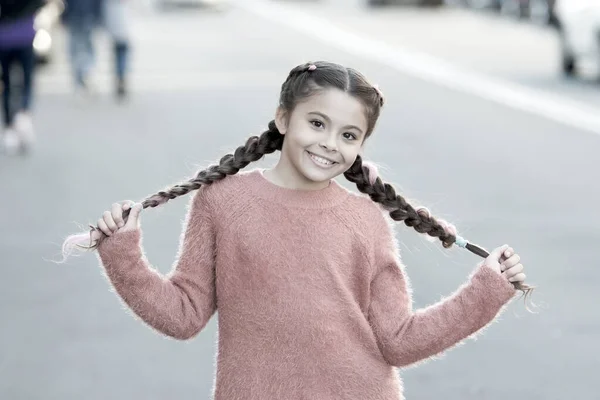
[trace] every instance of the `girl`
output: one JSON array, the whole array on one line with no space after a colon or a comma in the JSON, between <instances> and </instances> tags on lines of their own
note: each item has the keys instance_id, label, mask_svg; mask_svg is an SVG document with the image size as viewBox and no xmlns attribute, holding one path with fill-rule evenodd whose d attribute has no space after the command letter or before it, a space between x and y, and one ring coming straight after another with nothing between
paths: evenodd
<instances>
[{"instance_id":1,"label":"girl","mask_svg":"<svg viewBox=\"0 0 600 400\"><path fill-rule=\"evenodd\" d=\"M142 320L161 333L184 341L198 334L218 309L219 346L215 388L215 400L258 399L325 399L386 400L402 398L402 386L394 367L403 367L442 353L489 324L515 293L514 285L528 292L519 256L506 244L489 253L461 239L452 226L433 218L425 208L414 208L362 162L359 152L374 128L384 101L381 92L355 70L324 61L293 68L283 85L275 118L261 137L251 137L246 144L186 182L153 195L139 203L127 202L114 204L88 233L66 239L64 251L91 238L90 248L96 248L107 275L121 298ZM376 202L388 212L392 220L401 221L419 232L438 238L446 248L457 244L487 257L475 270L468 281L449 298L423 310L413 311L408 280L398 254L391 225ZM139 215L143 208L155 207L194 190L176 263L168 277L154 271L142 251ZM275 150L282 151L278 163L272 169L237 172ZM337 184L334 178L342 174L369 197L353 194Z\"/></svg>"}]
</instances>

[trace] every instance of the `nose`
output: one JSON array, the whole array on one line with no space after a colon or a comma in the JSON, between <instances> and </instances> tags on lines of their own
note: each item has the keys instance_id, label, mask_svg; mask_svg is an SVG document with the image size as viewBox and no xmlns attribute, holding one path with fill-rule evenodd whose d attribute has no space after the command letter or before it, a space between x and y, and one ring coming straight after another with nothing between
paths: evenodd
<instances>
[{"instance_id":1,"label":"nose","mask_svg":"<svg viewBox=\"0 0 600 400\"><path fill-rule=\"evenodd\" d=\"M320 147L326 151L331 152L337 151L337 144L336 140L335 135L328 135L328 137L323 139L323 140L319 145Z\"/></svg>"}]
</instances>

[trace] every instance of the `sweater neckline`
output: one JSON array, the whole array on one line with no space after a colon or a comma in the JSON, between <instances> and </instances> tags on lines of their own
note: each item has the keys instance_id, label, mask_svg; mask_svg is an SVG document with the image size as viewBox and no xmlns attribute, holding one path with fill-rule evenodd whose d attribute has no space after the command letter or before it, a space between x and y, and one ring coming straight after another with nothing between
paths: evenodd
<instances>
[{"instance_id":1,"label":"sweater neckline","mask_svg":"<svg viewBox=\"0 0 600 400\"><path fill-rule=\"evenodd\" d=\"M310 209L318 209L332 207L344 201L350 193L332 179L327 187L322 189L312 190L291 189L280 186L268 180L264 175L264 169L257 169L248 173L249 183L250 190L257 196L267 201L282 204L290 207Z\"/></svg>"}]
</instances>

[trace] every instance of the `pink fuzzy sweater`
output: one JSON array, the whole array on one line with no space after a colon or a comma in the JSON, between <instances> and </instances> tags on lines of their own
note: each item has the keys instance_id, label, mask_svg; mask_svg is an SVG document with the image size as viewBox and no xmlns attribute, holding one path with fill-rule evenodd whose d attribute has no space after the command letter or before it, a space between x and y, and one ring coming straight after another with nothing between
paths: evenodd
<instances>
[{"instance_id":1,"label":"pink fuzzy sweater","mask_svg":"<svg viewBox=\"0 0 600 400\"><path fill-rule=\"evenodd\" d=\"M105 240L99 249L99 256L109 279L124 302L146 323L163 334L181 340L190 339L199 333L217 310L219 335L217 367L214 394L216 400L316 400L337 399L360 400L402 400L402 386L395 367L402 367L441 353L490 323L516 292L504 277L488 267L477 267L465 284L445 300L421 310L412 309L409 283L398 255L392 226L382 210L367 197L349 192L334 181L324 190L298 191L277 186L268 181L259 170L240 173L197 191L191 201L178 256L171 273L163 277L151 267L142 250L140 231L120 232Z\"/></svg>"}]
</instances>

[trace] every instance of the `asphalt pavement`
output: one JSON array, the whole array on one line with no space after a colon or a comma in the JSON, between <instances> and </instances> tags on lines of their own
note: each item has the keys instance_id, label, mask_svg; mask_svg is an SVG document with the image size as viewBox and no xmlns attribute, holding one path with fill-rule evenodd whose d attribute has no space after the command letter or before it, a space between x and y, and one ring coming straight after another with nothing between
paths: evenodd
<instances>
[{"instance_id":1,"label":"asphalt pavement","mask_svg":"<svg viewBox=\"0 0 600 400\"><path fill-rule=\"evenodd\" d=\"M94 254L85 254L59 266L61 240L96 220L114 201L137 200L185 179L263 130L274 114L279 88L291 67L308 60L326 59L358 68L382 88L387 100L378 128L365 149L365 157L381 164L381 173L414 203L427 205L435 215L453 222L465 237L490 249L508 242L521 254L530 284L536 285L534 315L526 311L521 300L513 302L499 320L482 334L440 358L402 371L407 400L464 399L600 400L595 379L600 367L599 257L597 249L600 221L599 203L600 137L593 126L583 127L565 117L553 118L551 106L539 110L523 105L547 94L557 99L552 106L579 107L593 119L600 106L600 87L589 79L565 80L558 73L556 39L553 31L459 10L365 10L360 2L324 1L316 2L278 2L294 15L307 15L391 48L406 59L403 67L336 44L331 37L296 29L294 23L231 3L219 10L186 8L157 11L147 3L136 4L133 22L135 40L130 100L120 104L113 99L110 51L105 36L98 36L98 62L94 78L95 96L83 97L73 95L63 36L58 37L56 58L40 71L35 109L39 141L31 156L21 158L0 157L0 255L0 321L0 400L210 399L216 365L217 317L196 338L186 343L164 338L131 316L111 289ZM397 236L411 282L416 309L434 303L461 285L480 259L459 249L446 250L400 225ZM144 249L157 270L167 273L174 262L188 198L143 213ZM443 62L514 87L510 99L527 99L520 102L499 101L499 92L488 84L485 92L461 89L406 67L416 58L423 66ZM271 165L276 159L272 155L256 166Z\"/></svg>"}]
</instances>

